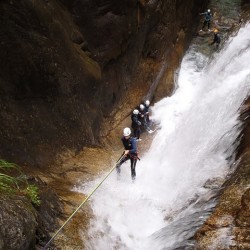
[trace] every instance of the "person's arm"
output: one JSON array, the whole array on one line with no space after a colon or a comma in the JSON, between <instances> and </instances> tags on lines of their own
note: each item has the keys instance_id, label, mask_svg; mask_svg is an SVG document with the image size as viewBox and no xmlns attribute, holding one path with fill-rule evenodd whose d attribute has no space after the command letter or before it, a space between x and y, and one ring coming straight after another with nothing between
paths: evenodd
<instances>
[{"instance_id":1,"label":"person's arm","mask_svg":"<svg viewBox=\"0 0 250 250\"><path fill-rule=\"evenodd\" d=\"M137 152L137 148L136 139L134 138L131 139L132 149L128 151L130 152L128 153L135 154Z\"/></svg>"},{"instance_id":2,"label":"person's arm","mask_svg":"<svg viewBox=\"0 0 250 250\"><path fill-rule=\"evenodd\" d=\"M142 119L144 116L144 111L141 111L139 114L139 115Z\"/></svg>"},{"instance_id":3,"label":"person's arm","mask_svg":"<svg viewBox=\"0 0 250 250\"><path fill-rule=\"evenodd\" d=\"M138 116L136 116L134 117L134 121L139 127L141 124L141 123L138 118Z\"/></svg>"},{"instance_id":4,"label":"person's arm","mask_svg":"<svg viewBox=\"0 0 250 250\"><path fill-rule=\"evenodd\" d=\"M126 156L129 152L130 151L125 149L124 136L121 140L123 144L124 148L124 153Z\"/></svg>"}]
</instances>

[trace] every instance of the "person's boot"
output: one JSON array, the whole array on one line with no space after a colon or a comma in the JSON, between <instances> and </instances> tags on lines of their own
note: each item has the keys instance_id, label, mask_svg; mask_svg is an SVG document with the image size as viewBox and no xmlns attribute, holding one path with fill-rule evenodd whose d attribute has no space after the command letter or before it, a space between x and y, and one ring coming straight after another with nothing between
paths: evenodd
<instances>
[{"instance_id":1,"label":"person's boot","mask_svg":"<svg viewBox=\"0 0 250 250\"><path fill-rule=\"evenodd\" d=\"M132 171L131 178L132 176L132 181L134 182L136 178L136 174L135 171Z\"/></svg>"},{"instance_id":2,"label":"person's boot","mask_svg":"<svg viewBox=\"0 0 250 250\"><path fill-rule=\"evenodd\" d=\"M116 167L117 177L118 181L120 179L120 175L121 171L120 165L117 165Z\"/></svg>"}]
</instances>

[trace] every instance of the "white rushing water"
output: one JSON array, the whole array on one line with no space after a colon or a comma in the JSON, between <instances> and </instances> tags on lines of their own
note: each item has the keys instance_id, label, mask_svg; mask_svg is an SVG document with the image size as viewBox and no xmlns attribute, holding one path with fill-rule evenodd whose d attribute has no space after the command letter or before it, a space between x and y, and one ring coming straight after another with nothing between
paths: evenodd
<instances>
[{"instance_id":1,"label":"white rushing water","mask_svg":"<svg viewBox=\"0 0 250 250\"><path fill-rule=\"evenodd\" d=\"M137 177L136 182L132 184L130 174L130 163L128 162L122 165L121 180L117 180L115 172L108 178L92 197L90 202L95 217L90 222L86 246L87 249L106 250L113 249L126 250L173 249L180 236L176 230L176 226L171 228L172 223L186 214L195 213L195 207L190 205L193 201L205 196L210 190L203 185L209 180L225 178L229 171L231 162L228 161L233 154L235 147L234 143L239 134L240 129L239 114L239 108L249 93L250 83L250 23L244 27L240 29L237 35L226 42L223 49L219 52L214 54L214 58L210 60L203 55L195 51L194 47L189 49L182 62L178 82L178 88L172 96L163 99L152 107L152 118L159 123L160 129L156 132L150 149L137 164ZM86 194L104 177L102 176L96 180L79 189ZM169 226L169 230L160 230ZM187 221L186 226L192 225Z\"/></svg>"}]
</instances>

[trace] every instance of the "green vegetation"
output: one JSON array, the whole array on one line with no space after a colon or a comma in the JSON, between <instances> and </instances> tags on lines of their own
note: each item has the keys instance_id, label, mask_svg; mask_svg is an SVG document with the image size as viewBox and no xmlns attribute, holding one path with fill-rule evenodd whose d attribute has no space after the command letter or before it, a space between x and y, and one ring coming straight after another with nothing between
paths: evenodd
<instances>
[{"instance_id":1,"label":"green vegetation","mask_svg":"<svg viewBox=\"0 0 250 250\"><path fill-rule=\"evenodd\" d=\"M41 203L41 200L39 199L38 192L38 188L34 185L28 185L26 188L26 195L29 197L33 204L37 205L38 207Z\"/></svg>"},{"instance_id":2,"label":"green vegetation","mask_svg":"<svg viewBox=\"0 0 250 250\"><path fill-rule=\"evenodd\" d=\"M21 173L20 167L13 163L10 163L4 160L0 159L0 192L9 193L19 194L27 196L30 199L33 204L39 206L41 202L38 195L38 189L35 185L31 185L27 182L26 177L22 172Z\"/></svg>"},{"instance_id":3,"label":"green vegetation","mask_svg":"<svg viewBox=\"0 0 250 250\"><path fill-rule=\"evenodd\" d=\"M2 190L8 192L13 192L17 187L18 189L18 179L10 176L10 175L5 174L6 172L16 170L19 172L20 170L18 166L12 163L7 162L3 160L0 160L0 190Z\"/></svg>"}]
</instances>

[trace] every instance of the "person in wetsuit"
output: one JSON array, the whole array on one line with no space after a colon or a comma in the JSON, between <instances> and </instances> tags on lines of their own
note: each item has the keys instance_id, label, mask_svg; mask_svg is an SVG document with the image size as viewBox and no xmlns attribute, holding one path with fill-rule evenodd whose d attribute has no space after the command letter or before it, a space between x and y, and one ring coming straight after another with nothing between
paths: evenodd
<instances>
[{"instance_id":1,"label":"person in wetsuit","mask_svg":"<svg viewBox=\"0 0 250 250\"><path fill-rule=\"evenodd\" d=\"M204 31L202 30L206 27L204 26L207 26L209 32L210 30L210 24L212 17L212 15L210 10L209 8L206 12L202 13L200 13L200 15L204 15L205 17L202 28L200 31Z\"/></svg>"},{"instance_id":2,"label":"person in wetsuit","mask_svg":"<svg viewBox=\"0 0 250 250\"><path fill-rule=\"evenodd\" d=\"M137 143L135 138L133 137L131 137L131 132L130 128L126 127L123 131L123 135L122 140L121 138L125 150L124 153L124 155L121 161L116 165L116 169L118 174L119 175L121 171L121 165L128 160L130 160L131 166L131 174L132 180L135 180L136 176L136 165L138 157L137 148Z\"/></svg>"},{"instance_id":3,"label":"person in wetsuit","mask_svg":"<svg viewBox=\"0 0 250 250\"><path fill-rule=\"evenodd\" d=\"M151 124L151 122L149 117L150 107L150 101L148 100L146 100L144 104L145 110L145 120L147 124L148 128Z\"/></svg>"},{"instance_id":4,"label":"person in wetsuit","mask_svg":"<svg viewBox=\"0 0 250 250\"><path fill-rule=\"evenodd\" d=\"M210 45L216 44L217 48L218 47L221 41L220 37L218 33L218 30L216 29L214 29L214 36L213 41Z\"/></svg>"},{"instance_id":5,"label":"person in wetsuit","mask_svg":"<svg viewBox=\"0 0 250 250\"><path fill-rule=\"evenodd\" d=\"M139 119L139 110L135 109L136 110L133 110L131 117L132 122L131 127L133 128L134 136L138 141L141 141L140 137L141 131L141 121Z\"/></svg>"}]
</instances>

